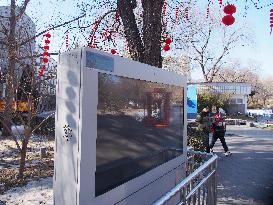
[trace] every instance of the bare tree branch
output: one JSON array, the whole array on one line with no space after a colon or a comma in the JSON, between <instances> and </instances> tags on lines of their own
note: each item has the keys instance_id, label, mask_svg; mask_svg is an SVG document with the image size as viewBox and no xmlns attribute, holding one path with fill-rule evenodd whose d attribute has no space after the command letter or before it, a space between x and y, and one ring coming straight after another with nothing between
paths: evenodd
<instances>
[{"instance_id":1,"label":"bare tree branch","mask_svg":"<svg viewBox=\"0 0 273 205\"><path fill-rule=\"evenodd\" d=\"M30 1L31 0L25 0L22 5L19 13L16 18L19 19L20 19L25 12L26 9L28 4Z\"/></svg>"},{"instance_id":2,"label":"bare tree branch","mask_svg":"<svg viewBox=\"0 0 273 205\"><path fill-rule=\"evenodd\" d=\"M49 28L44 30L41 32L40 32L34 36L20 43L19 46L22 46L32 41L38 37L42 35L51 30L61 27L65 25L67 25L82 18L86 16L86 14L84 14L80 16L70 20L71 21L67 21L58 25L49 27Z\"/></svg>"}]
</instances>

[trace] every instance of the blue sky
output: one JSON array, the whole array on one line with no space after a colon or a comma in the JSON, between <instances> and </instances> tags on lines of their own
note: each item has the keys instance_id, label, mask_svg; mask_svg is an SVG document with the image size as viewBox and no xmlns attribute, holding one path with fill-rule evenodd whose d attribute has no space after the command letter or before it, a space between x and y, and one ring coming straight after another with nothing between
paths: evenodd
<instances>
[{"instance_id":1,"label":"blue sky","mask_svg":"<svg viewBox=\"0 0 273 205\"><path fill-rule=\"evenodd\" d=\"M251 5L251 7L248 11L246 18L249 26L253 31L255 36L254 37L255 45L248 47L244 47L236 48L232 53L232 57L238 58L247 66L249 59L257 61L260 65L261 71L260 69L259 74L263 77L267 77L271 76L273 79L273 31L271 36L270 33L270 23L269 21L270 9L273 9L273 6L269 7L266 7L262 9L258 10ZM240 3L234 2L238 8L238 12L237 21L240 21L240 18L242 18L241 13L245 11L244 6L244 1L240 1ZM265 1L269 3L273 0L264 0L260 2Z\"/></svg>"}]
</instances>

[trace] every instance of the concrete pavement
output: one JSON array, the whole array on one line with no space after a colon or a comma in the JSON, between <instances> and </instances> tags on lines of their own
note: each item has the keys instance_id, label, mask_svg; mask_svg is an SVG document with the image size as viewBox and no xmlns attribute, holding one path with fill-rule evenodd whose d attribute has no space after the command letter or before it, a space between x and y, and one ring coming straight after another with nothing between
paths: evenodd
<instances>
[{"instance_id":1,"label":"concrete pavement","mask_svg":"<svg viewBox=\"0 0 273 205\"><path fill-rule=\"evenodd\" d=\"M218 204L224 204L229 205L233 204L244 205L273 205L273 131L256 128L252 128L245 126L228 126L226 136L227 145L232 153L232 156L227 157L223 156L223 150L220 140L217 141L214 148L214 152L220 157L218 165Z\"/></svg>"}]
</instances>

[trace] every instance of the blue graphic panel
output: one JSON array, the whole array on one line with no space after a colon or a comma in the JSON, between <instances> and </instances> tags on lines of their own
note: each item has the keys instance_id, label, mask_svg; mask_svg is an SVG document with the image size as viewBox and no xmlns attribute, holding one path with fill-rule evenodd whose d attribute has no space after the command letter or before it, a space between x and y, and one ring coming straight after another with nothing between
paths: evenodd
<instances>
[{"instance_id":1,"label":"blue graphic panel","mask_svg":"<svg viewBox=\"0 0 273 205\"><path fill-rule=\"evenodd\" d=\"M187 88L187 111L188 119L195 119L197 114L197 90L196 85L188 85Z\"/></svg>"},{"instance_id":2,"label":"blue graphic panel","mask_svg":"<svg viewBox=\"0 0 273 205\"><path fill-rule=\"evenodd\" d=\"M114 70L114 59L111 57L103 55L89 51L87 51L86 54L86 67L88 67L96 69L108 71L113 72Z\"/></svg>"}]
</instances>

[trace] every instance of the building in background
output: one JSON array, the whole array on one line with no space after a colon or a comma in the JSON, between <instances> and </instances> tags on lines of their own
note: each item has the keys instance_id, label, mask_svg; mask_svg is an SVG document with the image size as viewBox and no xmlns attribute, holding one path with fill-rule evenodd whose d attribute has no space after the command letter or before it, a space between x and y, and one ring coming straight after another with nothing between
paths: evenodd
<instances>
[{"instance_id":1,"label":"building in background","mask_svg":"<svg viewBox=\"0 0 273 205\"><path fill-rule=\"evenodd\" d=\"M7 36L6 32L10 25L9 19L10 15L10 6L0 6L0 22L1 20L0 28L0 98L2 98L5 92L5 75L7 71L8 59L8 50L6 46L1 41L7 41ZM35 42L34 40L20 47L17 51L17 57L21 59L16 64L14 74L15 78L14 79L14 85L16 85L20 80L23 70L22 68L26 67L28 65L32 65L32 60L31 56L33 55L35 48ZM16 39L18 44L23 42L36 34L36 28L35 24L27 14L23 14L21 18L17 20L16 31ZM19 9L18 7L17 13L19 13Z\"/></svg>"},{"instance_id":2,"label":"building in background","mask_svg":"<svg viewBox=\"0 0 273 205\"><path fill-rule=\"evenodd\" d=\"M228 114L231 115L240 113L241 114L247 114L247 99L249 94L251 94L251 85L248 83L238 83L218 82L214 82L210 83L195 83L197 89L197 93L206 92L218 93L223 94L229 94L230 96L229 103L229 107L227 111Z\"/></svg>"}]
</instances>

